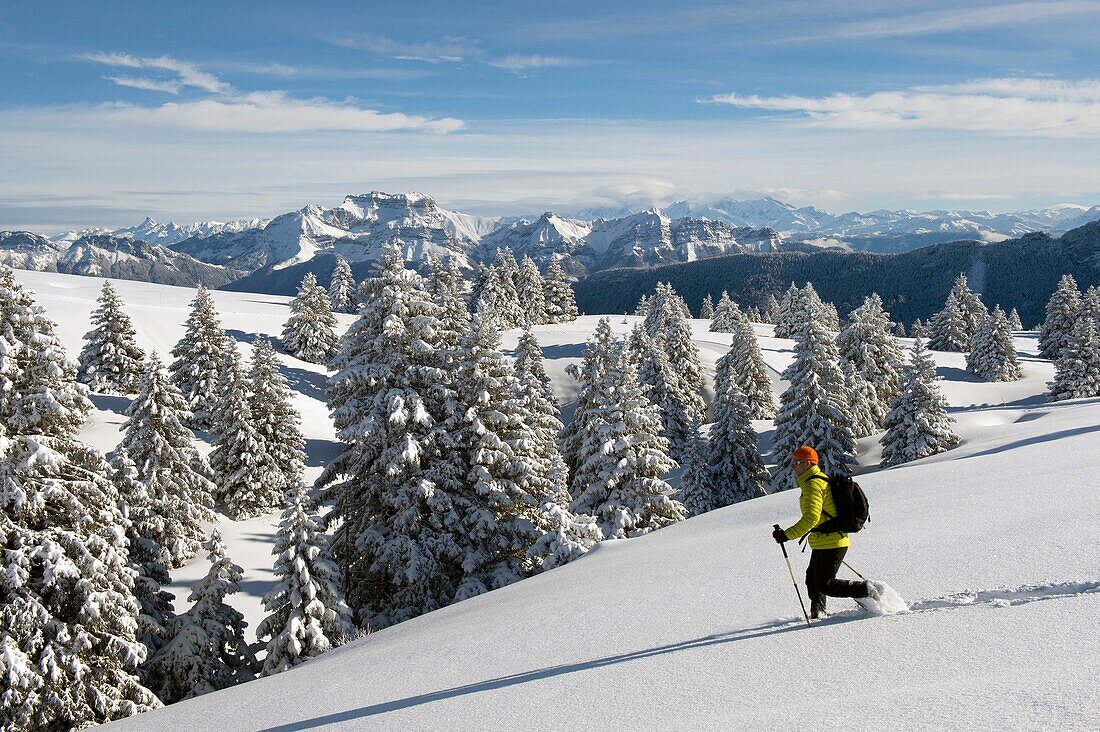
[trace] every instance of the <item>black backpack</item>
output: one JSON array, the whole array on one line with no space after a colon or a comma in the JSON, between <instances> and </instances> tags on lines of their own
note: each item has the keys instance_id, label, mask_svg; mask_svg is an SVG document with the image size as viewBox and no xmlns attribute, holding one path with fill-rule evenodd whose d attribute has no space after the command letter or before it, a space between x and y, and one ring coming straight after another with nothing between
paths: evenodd
<instances>
[{"instance_id":1,"label":"black backpack","mask_svg":"<svg viewBox=\"0 0 1100 732\"><path fill-rule=\"evenodd\" d=\"M868 499L859 484L849 476L826 476L837 511L836 517L822 511L828 519L811 530L818 533L858 533L870 519Z\"/></svg>"}]
</instances>

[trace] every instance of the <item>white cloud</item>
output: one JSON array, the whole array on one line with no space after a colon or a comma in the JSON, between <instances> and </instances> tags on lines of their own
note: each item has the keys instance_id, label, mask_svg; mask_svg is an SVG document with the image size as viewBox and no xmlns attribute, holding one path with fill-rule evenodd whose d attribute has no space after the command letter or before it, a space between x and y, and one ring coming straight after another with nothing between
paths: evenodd
<instances>
[{"instance_id":1,"label":"white cloud","mask_svg":"<svg viewBox=\"0 0 1100 732\"><path fill-rule=\"evenodd\" d=\"M1100 14L1100 3L1093 0L1056 0L1047 2L1031 2L1003 3L972 8L944 9L852 22L830 29L827 34L811 36L805 40L829 37L854 38L883 38L921 35L1008 25L1015 26L1058 16Z\"/></svg>"},{"instance_id":2,"label":"white cloud","mask_svg":"<svg viewBox=\"0 0 1100 732\"><path fill-rule=\"evenodd\" d=\"M742 108L794 113L795 119L806 125L822 128L875 131L923 129L951 130L1002 135L1062 138L1100 138L1100 80L1065 81L1054 79L984 79L953 85L916 87L900 91L883 91L862 95L839 93L823 97L742 95L734 93L716 95L702 102L724 104Z\"/></svg>"},{"instance_id":3,"label":"white cloud","mask_svg":"<svg viewBox=\"0 0 1100 732\"><path fill-rule=\"evenodd\" d=\"M142 77L116 76L105 76L104 79L120 86L153 91L158 91L178 95L182 85L177 81L164 81Z\"/></svg>"},{"instance_id":4,"label":"white cloud","mask_svg":"<svg viewBox=\"0 0 1100 732\"><path fill-rule=\"evenodd\" d=\"M171 102L153 107L119 103L103 105L87 109L80 117L86 122L99 121L106 123L203 132L258 133L287 133L321 131L384 132L411 130L443 133L462 129L463 121L452 118L435 118L397 113L384 113L360 107L350 100L338 103L323 99L294 99L281 92L257 92L238 96L189 102Z\"/></svg>"},{"instance_id":5,"label":"white cloud","mask_svg":"<svg viewBox=\"0 0 1100 732\"><path fill-rule=\"evenodd\" d=\"M195 88L210 92L231 92L232 87L215 76L201 70L193 63L178 60L169 56L153 57L136 57L129 54L111 53L107 54L99 53L97 54L85 54L79 57L85 60L110 66L139 69L146 69L167 71L176 74L178 85ZM138 88L153 88L147 86ZM146 83L153 83L148 79ZM123 84L129 86L134 84Z\"/></svg>"},{"instance_id":6,"label":"white cloud","mask_svg":"<svg viewBox=\"0 0 1100 732\"><path fill-rule=\"evenodd\" d=\"M545 68L558 68L582 66L587 64L587 60L565 57L541 55L521 55L511 54L500 58L486 61L487 65L516 72Z\"/></svg>"},{"instance_id":7,"label":"white cloud","mask_svg":"<svg viewBox=\"0 0 1100 732\"><path fill-rule=\"evenodd\" d=\"M481 52L477 41L459 37L445 36L436 41L410 43L379 36L352 35L333 38L331 42L340 46L362 50L399 60L414 60L433 64L442 63L460 63L468 59L480 57Z\"/></svg>"}]
</instances>

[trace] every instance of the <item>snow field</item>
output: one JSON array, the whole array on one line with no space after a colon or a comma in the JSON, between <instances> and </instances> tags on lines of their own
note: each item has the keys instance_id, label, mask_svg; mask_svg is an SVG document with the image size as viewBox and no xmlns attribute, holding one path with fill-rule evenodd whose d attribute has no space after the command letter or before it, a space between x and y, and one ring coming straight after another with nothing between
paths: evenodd
<instances>
[{"instance_id":1,"label":"snow field","mask_svg":"<svg viewBox=\"0 0 1100 732\"><path fill-rule=\"evenodd\" d=\"M797 495L790 491L722 509L633 540L606 542L573 564L380 631L309 662L300 668L117 723L118 729L544 729L612 727L618 729L789 729L793 726L869 729L1094 729L1100 726L1100 593L1095 520L1100 500L1091 482L1099 466L1100 399L1049 403L1041 396L1053 374L1051 363L1034 359L1035 337L1017 336L1024 373L1022 381L987 385L965 373L965 354L934 353L963 445L942 455L879 471L876 436L860 441L861 482L870 497L872 522L855 540L847 558L860 572L890 584L912 604L912 613L872 618L847 600L830 600L831 618L806 630L781 553L769 536L772 524L792 521L797 514ZM165 355L181 335L194 290L114 280L138 333L138 345ZM241 522L219 521L232 558L245 569L241 592L229 600L249 618L251 634L262 616L258 600L270 586L274 515ZM77 354L101 285L100 279L17 271L55 322L71 357ZM308 438L307 480L312 480L337 449L323 401L324 369L281 355ZM213 292L223 326L245 347L256 333L277 337L288 314L288 298L242 293ZM536 326L550 377L568 419L577 388L563 368L577 361L600 316L586 316L571 324ZM115 448L127 399L95 396L96 409L80 437L106 452ZM706 321L692 323L708 379L731 336L707 332ZM769 338L770 326L757 326L762 353L776 374L790 362L790 341ZM172 575L177 601L208 568L201 557ZM788 545L800 584L808 556ZM626 334L637 318L610 317L615 334ZM770 422L759 422L762 444L770 443ZM504 349L515 348L518 331L504 333Z\"/></svg>"}]
</instances>

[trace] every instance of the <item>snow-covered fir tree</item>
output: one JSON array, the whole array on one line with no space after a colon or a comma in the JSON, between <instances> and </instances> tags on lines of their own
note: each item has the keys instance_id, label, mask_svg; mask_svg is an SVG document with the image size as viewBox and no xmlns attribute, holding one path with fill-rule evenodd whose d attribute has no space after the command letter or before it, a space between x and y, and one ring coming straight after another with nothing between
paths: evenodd
<instances>
[{"instance_id":1,"label":"snow-covered fir tree","mask_svg":"<svg viewBox=\"0 0 1100 732\"><path fill-rule=\"evenodd\" d=\"M891 323L889 314L884 311L881 298L875 293L865 299L862 305L850 312L848 324L837 335L837 346L841 359L851 364L859 381L866 382L873 388L873 398L865 401L870 411L870 430L862 426L857 430L857 436L864 436L879 428L892 400L901 386L901 372L904 361L900 347L889 331Z\"/></svg>"},{"instance_id":2,"label":"snow-covered fir tree","mask_svg":"<svg viewBox=\"0 0 1100 732\"><path fill-rule=\"evenodd\" d=\"M578 311L575 294L567 281L565 273L561 266L559 255L555 254L551 258L544 281L547 316L549 323L561 323L575 321L578 315Z\"/></svg>"},{"instance_id":3,"label":"snow-covered fir tree","mask_svg":"<svg viewBox=\"0 0 1100 732\"><path fill-rule=\"evenodd\" d=\"M959 439L953 429L954 420L947 414L947 402L935 384L936 366L931 355L924 347L923 341L919 338L914 342L910 362L905 371L903 387L893 401L885 422L886 431L881 439L883 467L900 464L945 451L958 445Z\"/></svg>"},{"instance_id":4,"label":"snow-covered fir tree","mask_svg":"<svg viewBox=\"0 0 1100 732\"><path fill-rule=\"evenodd\" d=\"M466 531L455 497L429 479L425 471L438 460L440 432L437 427L447 373L439 366L440 311L417 273L406 268L399 248L385 245L370 277L363 282L360 314L343 339L328 388L329 408L345 450L327 466L318 482L334 505L326 520L335 530L331 549L345 576L348 604L358 615L358 623L379 629L451 603L462 575L460 546Z\"/></svg>"},{"instance_id":5,"label":"snow-covered fir tree","mask_svg":"<svg viewBox=\"0 0 1100 732\"><path fill-rule=\"evenodd\" d=\"M576 487L572 506L573 512L594 516L605 538L625 538L641 535L684 519L687 514L682 504L672 497L673 490L663 479L663 475L677 465L668 455L668 441L660 436L661 423L658 411L645 396L633 370L618 361L607 378L610 386L596 413L584 426L585 462L579 466L574 482Z\"/></svg>"},{"instance_id":6,"label":"snow-covered fir tree","mask_svg":"<svg viewBox=\"0 0 1100 732\"><path fill-rule=\"evenodd\" d=\"M174 360L169 368L172 382L183 396L189 414L184 421L197 430L208 430L212 422L214 410L220 398L217 387L225 350L229 345L228 340L222 329L209 291L200 284L187 320L185 334L171 351Z\"/></svg>"},{"instance_id":7,"label":"snow-covered fir tree","mask_svg":"<svg viewBox=\"0 0 1100 732\"><path fill-rule=\"evenodd\" d=\"M960 308L955 295L951 294L947 298L944 308L933 316L930 320L927 327L929 340L928 348L934 350L957 352L964 352L969 348L970 340L966 318Z\"/></svg>"},{"instance_id":8,"label":"snow-covered fir tree","mask_svg":"<svg viewBox=\"0 0 1100 732\"><path fill-rule=\"evenodd\" d=\"M805 293L792 282L778 302L778 307L776 315L774 334L776 338L794 338L800 330L805 319L806 305L804 297Z\"/></svg>"},{"instance_id":9,"label":"snow-covered fir tree","mask_svg":"<svg viewBox=\"0 0 1100 732\"><path fill-rule=\"evenodd\" d=\"M544 281L536 263L530 256L525 255L517 279L517 287L519 302L525 313L525 322L533 324L543 324L548 322L548 315L546 307L546 297Z\"/></svg>"},{"instance_id":10,"label":"snow-covered fir tree","mask_svg":"<svg viewBox=\"0 0 1100 732\"><path fill-rule=\"evenodd\" d=\"M0 698L0 730L45 730L84 727L140 713L161 705L136 676L137 666L146 659L146 648L137 638L140 606L133 592L133 576L128 564L126 525L110 475L110 470L101 453L69 436L5 435L0 427L0 536L4 536L4 550L0 555L0 669L4 682Z\"/></svg>"},{"instance_id":11,"label":"snow-covered fir tree","mask_svg":"<svg viewBox=\"0 0 1100 732\"><path fill-rule=\"evenodd\" d=\"M301 282L296 296L290 304L291 314L284 326L282 333L282 342L287 353L310 363L325 364L333 357L338 347L339 339L335 332L336 322L325 290L317 284L316 277L311 273L307 273Z\"/></svg>"},{"instance_id":12,"label":"snow-covered fir tree","mask_svg":"<svg viewBox=\"0 0 1100 732\"><path fill-rule=\"evenodd\" d=\"M648 312L650 296L648 295L642 295L636 305L634 312L635 316L644 318Z\"/></svg>"},{"instance_id":13,"label":"snow-covered fir tree","mask_svg":"<svg viewBox=\"0 0 1100 732\"><path fill-rule=\"evenodd\" d=\"M954 298L965 323L967 340L971 340L981 327L989 312L979 295L970 290L965 274L959 274L954 283L950 295Z\"/></svg>"},{"instance_id":14,"label":"snow-covered fir tree","mask_svg":"<svg viewBox=\"0 0 1100 732\"><path fill-rule=\"evenodd\" d=\"M774 293L769 293L762 310L762 322L772 324L777 322L779 311L779 303Z\"/></svg>"},{"instance_id":15,"label":"snow-covered fir tree","mask_svg":"<svg viewBox=\"0 0 1100 732\"><path fill-rule=\"evenodd\" d=\"M356 299L356 284L349 263L343 257L337 256L327 293L331 311L335 313L356 313L358 306Z\"/></svg>"},{"instance_id":16,"label":"snow-covered fir tree","mask_svg":"<svg viewBox=\"0 0 1100 732\"><path fill-rule=\"evenodd\" d=\"M855 464L855 443L846 407L847 393L835 343L812 308L795 340L794 361L783 371L782 378L790 384L780 397L780 407L775 420L774 451L783 460L801 445L809 445L818 452L821 469L827 473L850 474ZM791 488L794 483L789 471L782 471L775 483L776 491Z\"/></svg>"},{"instance_id":17,"label":"snow-covered fir tree","mask_svg":"<svg viewBox=\"0 0 1100 732\"><path fill-rule=\"evenodd\" d=\"M1090 291L1085 297L1073 327L1056 363L1055 379L1049 384L1049 397L1055 401L1078 398L1086 398L1100 395L1100 324L1092 313L1100 309L1100 295Z\"/></svg>"},{"instance_id":18,"label":"snow-covered fir tree","mask_svg":"<svg viewBox=\"0 0 1100 732\"><path fill-rule=\"evenodd\" d=\"M214 486L208 479L209 467L194 447L192 433L181 421L189 413L184 398L168 378L158 355L154 353L149 359L139 387L139 392L128 408L123 438L120 445L134 462L139 480L147 493L151 512L157 518L149 523L150 539L168 552L171 568L178 567L197 553L205 535L203 525L215 519L209 507Z\"/></svg>"},{"instance_id":19,"label":"snow-covered fir tree","mask_svg":"<svg viewBox=\"0 0 1100 732\"><path fill-rule=\"evenodd\" d=\"M254 677L255 659L244 637L244 629L247 625L242 614L224 601L226 597L239 591L242 570L229 559L219 529L214 529L209 540L203 543L211 566L206 576L194 585L188 599L193 605L187 612L173 618L170 624L167 643L145 665L153 688L162 701L169 704L249 681Z\"/></svg>"},{"instance_id":20,"label":"snow-covered fir tree","mask_svg":"<svg viewBox=\"0 0 1100 732\"><path fill-rule=\"evenodd\" d=\"M753 327L749 321L741 321L732 335L730 350L716 362L715 397L725 388L724 380L729 379L735 384L744 397L749 409L751 419L771 419L775 416L776 404L768 368L763 358Z\"/></svg>"},{"instance_id":21,"label":"snow-covered fir tree","mask_svg":"<svg viewBox=\"0 0 1100 732\"><path fill-rule=\"evenodd\" d=\"M667 386L664 403L658 405L662 411L662 420L665 426L664 434L670 441L670 454L675 458L679 457L690 439L705 419L706 407L702 394L702 370L698 349L693 343L690 323L685 317L674 317L668 324L664 348L668 363L672 370L666 375L665 382Z\"/></svg>"},{"instance_id":22,"label":"snow-covered fir tree","mask_svg":"<svg viewBox=\"0 0 1100 732\"><path fill-rule=\"evenodd\" d=\"M489 276L476 301L476 311L490 314L503 329L512 328L521 325L526 317L525 305L521 304L518 287L519 269L510 248L497 249L496 257L490 269Z\"/></svg>"},{"instance_id":23,"label":"snow-covered fir tree","mask_svg":"<svg viewBox=\"0 0 1100 732\"><path fill-rule=\"evenodd\" d=\"M716 392L714 408L715 418L708 438L697 442L693 450L689 450L682 486L682 501L691 514L695 515L763 495L770 478L757 447L758 436L751 423L752 415L749 400L731 379L721 392Z\"/></svg>"},{"instance_id":24,"label":"snow-covered fir tree","mask_svg":"<svg viewBox=\"0 0 1100 732\"><path fill-rule=\"evenodd\" d=\"M700 319L710 319L714 317L715 312L715 308L712 296L708 293L702 302L699 315Z\"/></svg>"},{"instance_id":25,"label":"snow-covered fir tree","mask_svg":"<svg viewBox=\"0 0 1100 732\"><path fill-rule=\"evenodd\" d=\"M135 391L143 369L145 355L135 342L136 333L129 317L124 311L121 299L108 280L104 282L98 302L99 306L91 315L92 330L84 335L85 344L78 359L80 365L78 380L95 392L113 394L129 394Z\"/></svg>"},{"instance_id":26,"label":"snow-covered fir tree","mask_svg":"<svg viewBox=\"0 0 1100 732\"><path fill-rule=\"evenodd\" d=\"M483 263L480 262L475 265L471 281L471 286L468 298L468 310L475 310L480 299L483 291L491 275L491 269ZM431 260L429 259L429 268Z\"/></svg>"},{"instance_id":27,"label":"snow-covered fir tree","mask_svg":"<svg viewBox=\"0 0 1100 732\"><path fill-rule=\"evenodd\" d=\"M426 262L428 273L425 283L433 301L439 308L440 331L438 348L444 363L443 367L450 371L457 367L456 359L459 343L469 329L470 313L466 303L464 290L465 282L457 268L453 257L448 257L445 263L433 256L429 255Z\"/></svg>"},{"instance_id":28,"label":"snow-covered fir tree","mask_svg":"<svg viewBox=\"0 0 1100 732\"><path fill-rule=\"evenodd\" d=\"M1039 339L1040 355L1045 358L1057 361L1068 343L1070 335L1077 321L1077 315L1081 307L1081 296L1076 282L1072 275L1064 275L1046 305L1046 317L1041 326Z\"/></svg>"},{"instance_id":29,"label":"snow-covered fir tree","mask_svg":"<svg viewBox=\"0 0 1100 732\"><path fill-rule=\"evenodd\" d=\"M928 336L927 329L924 323L919 319L915 319L909 330L909 336L915 339L918 338L924 339Z\"/></svg>"},{"instance_id":30,"label":"snow-covered fir tree","mask_svg":"<svg viewBox=\"0 0 1100 732\"><path fill-rule=\"evenodd\" d=\"M759 310L756 306L750 306L744 310L744 319L750 323L757 323L764 322L764 319Z\"/></svg>"},{"instance_id":31,"label":"snow-covered fir tree","mask_svg":"<svg viewBox=\"0 0 1100 732\"><path fill-rule=\"evenodd\" d=\"M91 406L86 386L76 381L78 366L68 356L43 308L36 304L31 293L15 280L13 270L0 264L0 375L0 422L13 434L71 435L82 425Z\"/></svg>"},{"instance_id":32,"label":"snow-covered fir tree","mask_svg":"<svg viewBox=\"0 0 1100 732\"><path fill-rule=\"evenodd\" d=\"M865 437L878 430L890 404L881 407L875 387L845 358L841 358L841 364L847 396L846 409L853 435L857 438Z\"/></svg>"},{"instance_id":33,"label":"snow-covered fir tree","mask_svg":"<svg viewBox=\"0 0 1100 732\"><path fill-rule=\"evenodd\" d=\"M274 572L278 582L263 598L264 609L269 613L257 627L257 638L268 639L261 676L268 676L291 668L355 637L356 633L351 612L342 599L340 570L327 554L328 538L321 528L320 519L308 511L304 487L299 481L287 491L284 508L272 552L275 556Z\"/></svg>"},{"instance_id":34,"label":"snow-covered fir tree","mask_svg":"<svg viewBox=\"0 0 1100 732\"><path fill-rule=\"evenodd\" d=\"M129 566L134 572L134 595L140 605L137 637L152 655L165 641L168 623L173 615L172 602L174 596L162 589L171 581L167 568L172 560L168 550L158 543L160 518L155 511L145 485L139 480L136 467L125 449L120 447L116 449L112 458L112 478L124 516L128 543Z\"/></svg>"},{"instance_id":35,"label":"snow-covered fir tree","mask_svg":"<svg viewBox=\"0 0 1100 732\"><path fill-rule=\"evenodd\" d=\"M1008 316L1008 323L1012 331L1022 331L1024 328L1020 317L1017 308L1013 307Z\"/></svg>"},{"instance_id":36,"label":"snow-covered fir tree","mask_svg":"<svg viewBox=\"0 0 1100 732\"><path fill-rule=\"evenodd\" d=\"M736 303L730 298L727 292L723 291L718 305L715 310L709 329L712 332L734 332L740 322L747 320Z\"/></svg>"},{"instance_id":37,"label":"snow-covered fir tree","mask_svg":"<svg viewBox=\"0 0 1100 732\"><path fill-rule=\"evenodd\" d=\"M293 404L293 394L279 368L278 356L268 340L259 336L253 341L249 380L249 409L251 421L264 448L259 456L260 465L257 470L268 482L263 491L270 496L277 491L283 493L301 480L305 460L304 441L300 426L300 416Z\"/></svg>"},{"instance_id":38,"label":"snow-covered fir tree","mask_svg":"<svg viewBox=\"0 0 1100 732\"><path fill-rule=\"evenodd\" d=\"M1011 329L1006 316L998 304L991 315L987 316L982 325L972 339L969 353L967 357L967 371L987 381L1013 381L1021 378L1022 371L1013 342Z\"/></svg>"},{"instance_id":39,"label":"snow-covered fir tree","mask_svg":"<svg viewBox=\"0 0 1100 732\"><path fill-rule=\"evenodd\" d=\"M219 389L223 397L215 412L211 431L214 439L209 461L215 484L214 498L223 506L225 513L235 520L251 518L274 510L283 502L277 492L282 485L283 476L276 474L271 460L265 459L266 445L255 424L250 405L250 388L241 366L237 350L234 345L226 351Z\"/></svg>"},{"instance_id":40,"label":"snow-covered fir tree","mask_svg":"<svg viewBox=\"0 0 1100 732\"><path fill-rule=\"evenodd\" d=\"M615 342L608 318L601 318L593 335L587 340L582 362L568 366L566 372L581 383L572 422L563 429L561 437L561 449L570 473L570 494L575 495L576 485L574 477L580 465L587 461L590 456L587 452L583 436L588 421L594 418L605 403L611 387L609 375L614 364Z\"/></svg>"}]
</instances>

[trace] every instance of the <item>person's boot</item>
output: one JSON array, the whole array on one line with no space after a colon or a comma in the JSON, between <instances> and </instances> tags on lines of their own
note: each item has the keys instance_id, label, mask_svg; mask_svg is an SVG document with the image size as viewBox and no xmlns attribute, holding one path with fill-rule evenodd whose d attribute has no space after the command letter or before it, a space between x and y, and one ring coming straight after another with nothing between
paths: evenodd
<instances>
[{"instance_id":1,"label":"person's boot","mask_svg":"<svg viewBox=\"0 0 1100 732\"><path fill-rule=\"evenodd\" d=\"M826 606L824 598L819 600L815 598L811 603L810 618L813 619L819 619L827 617Z\"/></svg>"}]
</instances>

